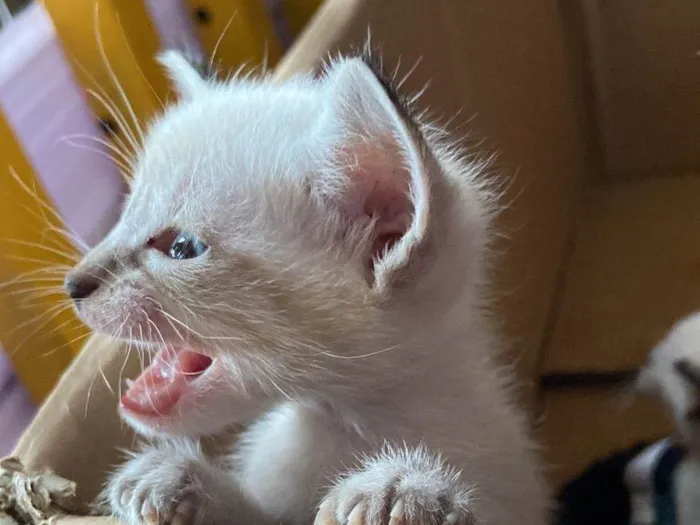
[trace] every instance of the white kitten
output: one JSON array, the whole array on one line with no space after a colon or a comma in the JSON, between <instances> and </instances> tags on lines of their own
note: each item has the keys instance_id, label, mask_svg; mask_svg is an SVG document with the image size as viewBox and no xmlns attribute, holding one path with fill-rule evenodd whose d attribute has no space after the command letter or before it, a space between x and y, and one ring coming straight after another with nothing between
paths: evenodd
<instances>
[{"instance_id":1,"label":"white kitten","mask_svg":"<svg viewBox=\"0 0 700 525\"><path fill-rule=\"evenodd\" d=\"M138 431L154 439L114 474L105 492L116 516L132 525L146 518L189 523L308 524L316 517L319 523L416 524L469 523L539 525L546 523L548 499L522 413L511 404L507 375L493 363L498 346L482 308L486 243L494 200L475 166L464 161L435 128L417 122L408 107L364 58L336 60L321 78L301 77L281 85L270 80L205 81L179 53L167 52L161 58L183 97L150 128L137 162L131 193L119 224L68 276L66 284L81 317L93 328L160 352L122 398L121 413ZM233 453L208 460L195 438L219 431L236 422L250 425Z\"/></svg>"},{"instance_id":2,"label":"white kitten","mask_svg":"<svg viewBox=\"0 0 700 525\"><path fill-rule=\"evenodd\" d=\"M641 391L655 396L661 399L669 410L675 423L677 439L688 448L688 452L685 459L674 475L679 525L695 525L700 522L700 311L687 317L674 325L667 335L656 345L637 377L637 386Z\"/></svg>"}]
</instances>

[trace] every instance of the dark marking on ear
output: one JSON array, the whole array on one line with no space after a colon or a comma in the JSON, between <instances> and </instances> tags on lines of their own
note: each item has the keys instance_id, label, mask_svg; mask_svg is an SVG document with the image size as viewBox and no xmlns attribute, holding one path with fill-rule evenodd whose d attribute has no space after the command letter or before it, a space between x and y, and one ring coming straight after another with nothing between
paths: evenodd
<instances>
[{"instance_id":1,"label":"dark marking on ear","mask_svg":"<svg viewBox=\"0 0 700 525\"><path fill-rule=\"evenodd\" d=\"M214 61L207 59L206 56L191 49L184 49L179 51L183 57L197 72L204 81L213 80L218 80L220 71L218 67L214 63Z\"/></svg>"},{"instance_id":2,"label":"dark marking on ear","mask_svg":"<svg viewBox=\"0 0 700 525\"><path fill-rule=\"evenodd\" d=\"M363 61L372 72L399 113L405 122L412 127L414 131L421 135L417 121L417 111L410 97L401 94L395 84L395 80L385 69L379 51L374 49L369 40L354 54Z\"/></svg>"}]
</instances>

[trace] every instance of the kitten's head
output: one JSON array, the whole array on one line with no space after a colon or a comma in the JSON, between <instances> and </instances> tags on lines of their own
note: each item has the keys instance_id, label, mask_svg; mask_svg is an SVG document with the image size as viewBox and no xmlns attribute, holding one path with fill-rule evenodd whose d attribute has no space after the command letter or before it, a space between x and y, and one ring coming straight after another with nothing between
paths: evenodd
<instances>
[{"instance_id":1,"label":"kitten's head","mask_svg":"<svg viewBox=\"0 0 700 525\"><path fill-rule=\"evenodd\" d=\"M700 451L700 313L695 313L678 322L654 348L637 376L637 387L642 392L659 398L671 412L678 433L683 442L696 451Z\"/></svg>"},{"instance_id":2,"label":"kitten's head","mask_svg":"<svg viewBox=\"0 0 700 525\"><path fill-rule=\"evenodd\" d=\"M152 365L131 385L122 401L122 414L142 429L202 433L219 429L230 395L250 395L249 388L276 389L324 368L323 355L343 354L387 344L387 313L414 297L422 285L428 302L430 294L425 275L435 274L439 265L435 240L457 228L448 203L472 199L469 234L449 250L456 254L465 247L479 254L484 225L479 201L450 183L435 152L387 84L360 58L339 59L319 78L306 77L279 84L269 80L234 80L223 83L206 80L180 55L170 51L161 57L182 97L150 127L136 165L132 186L121 218L115 228L67 277L66 285L81 318L95 330L159 351ZM477 273L477 255L469 267L454 268L453 288Z\"/></svg>"}]
</instances>

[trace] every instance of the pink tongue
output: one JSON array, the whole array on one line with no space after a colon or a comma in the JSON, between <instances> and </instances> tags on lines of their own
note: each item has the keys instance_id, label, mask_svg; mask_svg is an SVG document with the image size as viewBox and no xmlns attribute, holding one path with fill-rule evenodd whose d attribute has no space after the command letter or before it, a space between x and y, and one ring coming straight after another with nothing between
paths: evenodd
<instances>
[{"instance_id":1,"label":"pink tongue","mask_svg":"<svg viewBox=\"0 0 700 525\"><path fill-rule=\"evenodd\" d=\"M132 412L146 416L161 416L169 414L176 403L186 391L190 382L197 378L211 365L212 359L204 355L187 350L180 350L166 349L160 351L154 358L150 366L139 375L122 397L121 402L122 407Z\"/></svg>"}]
</instances>

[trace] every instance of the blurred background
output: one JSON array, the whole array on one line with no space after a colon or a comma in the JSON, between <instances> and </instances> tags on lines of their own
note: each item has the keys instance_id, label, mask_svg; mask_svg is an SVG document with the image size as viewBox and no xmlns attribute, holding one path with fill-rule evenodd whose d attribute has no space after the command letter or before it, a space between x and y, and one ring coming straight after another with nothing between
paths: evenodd
<instances>
[{"instance_id":1,"label":"blurred background","mask_svg":"<svg viewBox=\"0 0 700 525\"><path fill-rule=\"evenodd\" d=\"M389 70L401 63L408 91L418 91L431 81L420 102L460 134L470 134L463 144L474 150L499 152L493 175L503 178L505 210L499 218L498 260L494 275L498 316L510 344L506 359L516 367L522 381L521 398L535 418L551 481L559 487L608 454L669 436L674 428L654 400L629 401L629 385L649 352L675 321L700 308L700 147L700 6L693 0L295 0L45 0L41 2L0 1L0 186L4 199L0 211L0 342L0 455L5 454L90 335L74 318L60 288L63 274L85 248L100 240L117 218L136 141L135 125L151 118L170 97L167 82L152 57L165 46L198 50L225 69L282 64L288 72L325 59L328 52L362 42L370 25Z\"/></svg>"}]
</instances>

